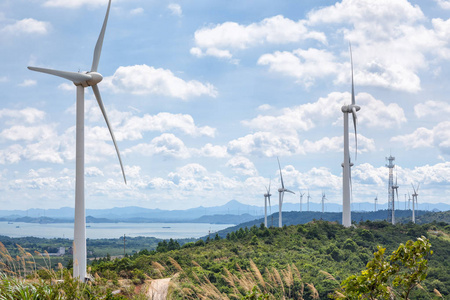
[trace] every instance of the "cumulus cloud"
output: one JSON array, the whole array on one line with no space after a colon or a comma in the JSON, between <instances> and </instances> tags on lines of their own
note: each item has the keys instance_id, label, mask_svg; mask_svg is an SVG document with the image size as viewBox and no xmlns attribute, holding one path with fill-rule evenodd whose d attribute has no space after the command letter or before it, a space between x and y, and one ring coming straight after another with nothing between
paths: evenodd
<instances>
[{"instance_id":1,"label":"cumulus cloud","mask_svg":"<svg viewBox=\"0 0 450 300\"><path fill-rule=\"evenodd\" d=\"M54 126L49 125L31 126L16 125L9 128L5 129L0 132L0 137L6 139L13 141L18 141L22 140L29 141L33 141L47 139L56 135L56 132Z\"/></svg>"},{"instance_id":2,"label":"cumulus cloud","mask_svg":"<svg viewBox=\"0 0 450 300\"><path fill-rule=\"evenodd\" d=\"M50 28L50 23L36 20L31 18L27 18L15 22L14 24L6 25L0 30L5 33L17 35L20 34L38 34L40 35L47 34Z\"/></svg>"},{"instance_id":3,"label":"cumulus cloud","mask_svg":"<svg viewBox=\"0 0 450 300\"><path fill-rule=\"evenodd\" d=\"M233 22L227 22L213 26L202 28L195 32L195 50L191 50L191 53L198 56L206 55L231 58L230 50L240 50L265 44L283 44L297 42L307 39L311 39L326 43L326 37L322 32L311 31L305 26L305 22L301 20L296 22L281 15L278 15L273 17L267 18L257 23L253 23L248 25L243 25Z\"/></svg>"},{"instance_id":4,"label":"cumulus cloud","mask_svg":"<svg viewBox=\"0 0 450 300\"><path fill-rule=\"evenodd\" d=\"M447 102L429 100L424 103L420 103L414 106L414 112L417 117L420 118L430 117L434 119L438 118L442 116L446 119L450 113L450 106Z\"/></svg>"},{"instance_id":5,"label":"cumulus cloud","mask_svg":"<svg viewBox=\"0 0 450 300\"><path fill-rule=\"evenodd\" d=\"M109 0L73 0L69 1L63 0L46 0L43 5L49 7L59 7L75 9L85 5L93 7L95 7L107 5L108 1Z\"/></svg>"},{"instance_id":6,"label":"cumulus cloud","mask_svg":"<svg viewBox=\"0 0 450 300\"><path fill-rule=\"evenodd\" d=\"M450 122L444 121L435 126L431 129L421 127L417 129L413 132L409 134L402 135L396 136L391 138L391 141L400 143L408 148L437 147L443 154L450 155Z\"/></svg>"},{"instance_id":7,"label":"cumulus cloud","mask_svg":"<svg viewBox=\"0 0 450 300\"><path fill-rule=\"evenodd\" d=\"M274 131L278 133L290 134L294 134L299 131L309 131L321 124L335 124L337 120L342 118L341 106L351 103L351 93L345 93L333 92L326 96L320 98L315 102L307 103L289 108L285 108L280 111L274 111L272 115L260 115L250 120L246 120L242 121L243 125L247 126L255 130L266 131ZM356 102L363 107L358 113L358 125L361 125L373 128L390 128L394 126L398 127L407 121L403 110L397 103L386 104L367 93L360 93L356 95Z\"/></svg>"},{"instance_id":8,"label":"cumulus cloud","mask_svg":"<svg viewBox=\"0 0 450 300\"><path fill-rule=\"evenodd\" d=\"M337 136L335 137L325 137L316 141L312 141L306 140L303 143L303 147L305 151L310 153L327 152L339 152L343 151L343 136ZM372 152L376 149L374 140L366 137L358 133L358 153ZM350 143L350 151L353 152L355 151L354 135L353 133L350 137L352 140Z\"/></svg>"},{"instance_id":9,"label":"cumulus cloud","mask_svg":"<svg viewBox=\"0 0 450 300\"><path fill-rule=\"evenodd\" d=\"M442 59L449 59L449 46L448 35L441 34L449 27L442 20L436 19L431 20L433 27L427 28L426 18L418 5L413 5L406 0L396 1L383 0L374 2L368 0L358 1L344 0L334 5L315 10L308 14L307 22L308 26L334 25L337 31L342 32L347 40L352 41L355 66L355 81L359 85L369 85L410 92L418 92L421 88L418 72L429 67L426 56L430 54ZM349 82L349 72L343 72L338 76L336 83Z\"/></svg>"},{"instance_id":10,"label":"cumulus cloud","mask_svg":"<svg viewBox=\"0 0 450 300\"><path fill-rule=\"evenodd\" d=\"M226 146L214 145L208 143L199 149L192 149L191 151L198 156L207 157L224 158L229 156Z\"/></svg>"},{"instance_id":11,"label":"cumulus cloud","mask_svg":"<svg viewBox=\"0 0 450 300\"><path fill-rule=\"evenodd\" d=\"M150 94L166 96L186 100L190 98L206 95L212 97L216 97L218 93L215 87L209 83L204 83L194 80L186 81L176 76L169 70L143 65L137 65L133 66L119 67L111 77L106 77L103 81L107 84L116 92L131 93L137 95L150 95Z\"/></svg>"},{"instance_id":12,"label":"cumulus cloud","mask_svg":"<svg viewBox=\"0 0 450 300\"><path fill-rule=\"evenodd\" d=\"M297 135L279 135L272 132L256 132L256 133L247 135L231 141L228 143L227 148L229 153L235 155L251 155L271 157L276 156L290 156L294 154L305 154L304 150L299 140Z\"/></svg>"},{"instance_id":13,"label":"cumulus cloud","mask_svg":"<svg viewBox=\"0 0 450 300\"><path fill-rule=\"evenodd\" d=\"M232 158L226 163L226 166L231 168L235 172L238 174L248 176L257 176L257 171L253 163L248 158L241 156L236 156Z\"/></svg>"},{"instance_id":14,"label":"cumulus cloud","mask_svg":"<svg viewBox=\"0 0 450 300\"><path fill-rule=\"evenodd\" d=\"M117 134L118 139L128 139L133 140L138 139L142 139L142 133L148 131L155 131L166 132L174 130L177 130L192 136L203 136L214 137L217 129L207 126L200 127L196 125L192 116L187 114L175 114L164 112L153 115L146 114L142 117L138 116L132 116L124 120L122 126L118 127Z\"/></svg>"},{"instance_id":15,"label":"cumulus cloud","mask_svg":"<svg viewBox=\"0 0 450 300\"><path fill-rule=\"evenodd\" d=\"M280 73L284 75L293 77L300 83L307 87L311 86L317 78L322 78L332 74L336 74L341 67L340 64L336 63L334 55L328 51L311 48L307 50L298 49L291 52L287 51L277 51L272 54L263 54L258 60L258 65L268 65L270 71Z\"/></svg>"},{"instance_id":16,"label":"cumulus cloud","mask_svg":"<svg viewBox=\"0 0 450 300\"><path fill-rule=\"evenodd\" d=\"M171 12L171 14L180 17L178 16L182 16L182 9L180 5L175 3L170 3L168 6L168 8Z\"/></svg>"},{"instance_id":17,"label":"cumulus cloud","mask_svg":"<svg viewBox=\"0 0 450 300\"><path fill-rule=\"evenodd\" d=\"M88 177L93 177L104 176L104 173L99 168L95 167L86 167L85 170L85 175Z\"/></svg>"},{"instance_id":18,"label":"cumulus cloud","mask_svg":"<svg viewBox=\"0 0 450 300\"><path fill-rule=\"evenodd\" d=\"M435 1L439 6L440 7L443 9L449 10L450 8L450 1L446 0L435 0Z\"/></svg>"},{"instance_id":19,"label":"cumulus cloud","mask_svg":"<svg viewBox=\"0 0 450 300\"><path fill-rule=\"evenodd\" d=\"M25 87L33 86L37 84L36 80L27 79L22 82L23 83L18 84L18 86Z\"/></svg>"},{"instance_id":20,"label":"cumulus cloud","mask_svg":"<svg viewBox=\"0 0 450 300\"><path fill-rule=\"evenodd\" d=\"M7 118L12 119L12 123L19 122L23 121L29 124L32 124L38 121L40 121L44 119L46 115L44 111L39 110L35 108L28 107L20 110L6 109L0 109L0 119L2 119ZM11 121L7 120L6 119L7 124L11 124Z\"/></svg>"},{"instance_id":21,"label":"cumulus cloud","mask_svg":"<svg viewBox=\"0 0 450 300\"><path fill-rule=\"evenodd\" d=\"M157 155L161 155L165 157L182 158L187 158L191 156L188 149L183 142L183 141L172 134L166 133L154 138L150 143L142 143L125 150L124 153L138 153L142 155L148 156Z\"/></svg>"}]
</instances>

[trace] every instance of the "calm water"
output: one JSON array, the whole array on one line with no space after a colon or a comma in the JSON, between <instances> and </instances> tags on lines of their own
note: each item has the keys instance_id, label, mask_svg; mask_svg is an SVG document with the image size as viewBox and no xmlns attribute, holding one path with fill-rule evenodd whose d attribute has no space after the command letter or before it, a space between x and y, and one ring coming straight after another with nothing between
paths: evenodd
<instances>
[{"instance_id":1,"label":"calm water","mask_svg":"<svg viewBox=\"0 0 450 300\"><path fill-rule=\"evenodd\" d=\"M86 230L87 238L95 239L102 238L118 238L124 235L131 237L143 236L167 239L172 238L176 239L187 238L196 238L208 235L209 230L212 233L235 225L231 224L216 224L194 223L88 223ZM23 237L30 236L46 238L66 238L73 239L73 223L43 224L13 222L13 224L8 224L8 222L0 222L0 235L12 237Z\"/></svg>"}]
</instances>

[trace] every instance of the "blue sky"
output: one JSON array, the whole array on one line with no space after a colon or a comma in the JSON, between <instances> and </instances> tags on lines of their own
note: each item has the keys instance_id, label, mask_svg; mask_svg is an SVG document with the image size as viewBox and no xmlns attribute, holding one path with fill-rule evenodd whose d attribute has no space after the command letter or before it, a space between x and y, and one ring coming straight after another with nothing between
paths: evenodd
<instances>
[{"instance_id":1,"label":"blue sky","mask_svg":"<svg viewBox=\"0 0 450 300\"><path fill-rule=\"evenodd\" d=\"M120 169L108 131L91 91L86 88L86 208L103 208L135 205L150 208L173 209L221 205L232 199L248 204L263 206L265 186L272 182L273 194L279 186L277 155L281 161L286 187L296 191L309 189L313 201L318 202L323 190L329 202L342 203L343 122L340 107L351 102L349 41L353 50L356 101L361 107L358 117L358 157L352 170L353 202L372 202L378 193L379 203L387 203L387 171L385 157L391 153L396 159L400 200L412 190L411 183L420 183L419 202L446 202L450 189L450 87L446 80L450 74L450 1L301 1L175 1L113 0L99 68L104 78L99 87L118 142L129 183L123 184ZM0 202L3 209L52 208L74 205L75 130L75 86L63 79L26 70L29 65L71 71L88 71L106 9L107 0L16 0L0 2L0 96ZM298 194L285 196L285 202L298 202ZM354 160L354 136L351 132L351 151Z\"/></svg>"}]
</instances>

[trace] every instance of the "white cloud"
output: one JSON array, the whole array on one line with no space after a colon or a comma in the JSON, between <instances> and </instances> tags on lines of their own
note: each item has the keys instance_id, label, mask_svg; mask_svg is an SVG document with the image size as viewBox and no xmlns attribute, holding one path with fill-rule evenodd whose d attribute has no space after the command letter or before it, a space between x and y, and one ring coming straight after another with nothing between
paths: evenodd
<instances>
[{"instance_id":1,"label":"white cloud","mask_svg":"<svg viewBox=\"0 0 450 300\"><path fill-rule=\"evenodd\" d=\"M18 84L18 86L25 87L33 86L37 84L36 80L27 79L22 82L23 83Z\"/></svg>"},{"instance_id":2,"label":"white cloud","mask_svg":"<svg viewBox=\"0 0 450 300\"><path fill-rule=\"evenodd\" d=\"M443 154L450 155L450 121L446 121L438 124L431 129L421 127L417 129L412 133L403 135L396 136L391 138L391 141L400 143L408 148L420 148L424 147L428 148L435 147L440 150Z\"/></svg>"},{"instance_id":3,"label":"white cloud","mask_svg":"<svg viewBox=\"0 0 450 300\"><path fill-rule=\"evenodd\" d=\"M167 157L179 158L181 159L190 157L189 149L185 145L182 140L178 138L172 134L165 133L160 136L155 138L149 143L142 143L125 150L124 153L138 153L145 156L160 155Z\"/></svg>"},{"instance_id":4,"label":"white cloud","mask_svg":"<svg viewBox=\"0 0 450 300\"><path fill-rule=\"evenodd\" d=\"M14 24L6 25L0 30L6 33L16 35L24 33L25 34L47 34L50 28L50 23L36 20L31 18L27 18L15 22Z\"/></svg>"},{"instance_id":5,"label":"white cloud","mask_svg":"<svg viewBox=\"0 0 450 300\"><path fill-rule=\"evenodd\" d=\"M93 177L104 176L104 173L99 168L95 167L86 167L85 170L85 175L88 177Z\"/></svg>"},{"instance_id":6,"label":"white cloud","mask_svg":"<svg viewBox=\"0 0 450 300\"><path fill-rule=\"evenodd\" d=\"M337 136L335 137L325 137L313 142L308 140L303 141L303 145L305 152L313 153L324 152L343 152L343 136ZM376 150L375 141L360 134L358 134L358 153L372 152ZM353 152L355 151L354 134L349 137L352 139L350 143L350 151Z\"/></svg>"},{"instance_id":7,"label":"white cloud","mask_svg":"<svg viewBox=\"0 0 450 300\"><path fill-rule=\"evenodd\" d=\"M421 118L430 117L434 119L441 117L447 118L450 113L450 106L447 102L429 100L424 103L420 103L414 106L414 110L415 114L418 118Z\"/></svg>"},{"instance_id":8,"label":"white cloud","mask_svg":"<svg viewBox=\"0 0 450 300\"><path fill-rule=\"evenodd\" d=\"M153 67L145 65L134 65L136 66L119 67L113 76L104 78L104 82L108 84L114 91L118 92L131 93L137 95L148 95L150 94L166 96L186 100L190 98L206 95L207 96L216 97L218 93L215 87L209 83L204 84L195 80L186 81L174 75L171 71L160 68L156 69Z\"/></svg>"},{"instance_id":9,"label":"white cloud","mask_svg":"<svg viewBox=\"0 0 450 300\"><path fill-rule=\"evenodd\" d=\"M13 123L17 122L18 121L23 121L29 124L32 124L45 118L45 112L34 108L28 107L20 110L4 109L0 109L0 119L5 118L5 117L13 119Z\"/></svg>"},{"instance_id":10,"label":"white cloud","mask_svg":"<svg viewBox=\"0 0 450 300\"><path fill-rule=\"evenodd\" d=\"M130 14L133 15L138 15L143 14L144 10L144 9L140 7L138 8L137 8L130 10Z\"/></svg>"},{"instance_id":11,"label":"white cloud","mask_svg":"<svg viewBox=\"0 0 450 300\"><path fill-rule=\"evenodd\" d=\"M202 28L195 32L195 38L196 50L191 50L191 54L198 55L202 53L205 55L224 57L225 51L236 50L240 50L265 44L281 44L298 42L307 39L314 39L326 44L326 38L323 33L314 31L309 31L302 20L296 22L280 15L272 17L267 18L258 23L253 23L246 26L233 22L227 22L214 26Z\"/></svg>"},{"instance_id":12,"label":"white cloud","mask_svg":"<svg viewBox=\"0 0 450 300\"><path fill-rule=\"evenodd\" d=\"M226 163L226 166L230 167L235 172L238 174L248 176L255 176L259 175L254 165L248 158L241 156L237 156L232 158Z\"/></svg>"},{"instance_id":13,"label":"white cloud","mask_svg":"<svg viewBox=\"0 0 450 300\"><path fill-rule=\"evenodd\" d=\"M435 1L439 6L440 7L443 9L449 10L450 8L450 1L446 0L435 0Z\"/></svg>"},{"instance_id":14,"label":"white cloud","mask_svg":"<svg viewBox=\"0 0 450 300\"><path fill-rule=\"evenodd\" d=\"M182 10L180 5L175 3L172 3L168 5L168 9L170 10L172 15L178 16L182 16Z\"/></svg>"},{"instance_id":15,"label":"white cloud","mask_svg":"<svg viewBox=\"0 0 450 300\"><path fill-rule=\"evenodd\" d=\"M193 153L198 155L200 156L207 157L224 158L229 156L226 146L213 145L209 143L208 143L200 149L199 150L193 149L191 149Z\"/></svg>"},{"instance_id":16,"label":"white cloud","mask_svg":"<svg viewBox=\"0 0 450 300\"><path fill-rule=\"evenodd\" d=\"M42 5L49 7L55 7L72 8L70 9L78 8L84 5L90 6L93 7L103 6L107 4L109 0L73 0L69 1L63 0L48 0Z\"/></svg>"},{"instance_id":17,"label":"white cloud","mask_svg":"<svg viewBox=\"0 0 450 300\"><path fill-rule=\"evenodd\" d=\"M118 139L128 139L133 140L138 139L142 139L142 133L148 131L155 131L166 132L174 130L177 130L192 136L203 136L214 137L215 135L216 129L208 126L198 127L195 123L191 115L185 114L174 114L165 112L161 112L156 115L145 115L141 117L137 116L131 116L124 120L122 126L118 127L115 133Z\"/></svg>"},{"instance_id":18,"label":"white cloud","mask_svg":"<svg viewBox=\"0 0 450 300\"><path fill-rule=\"evenodd\" d=\"M4 76L1 76L0 79L0 83L3 83L8 82L9 78L8 80L8 77Z\"/></svg>"},{"instance_id":19,"label":"white cloud","mask_svg":"<svg viewBox=\"0 0 450 300\"><path fill-rule=\"evenodd\" d=\"M256 132L256 133L247 135L229 142L227 147L229 153L239 155L253 155L270 157L277 156L290 156L294 154L305 154L304 150L297 136L298 135L281 135L270 132Z\"/></svg>"},{"instance_id":20,"label":"white cloud","mask_svg":"<svg viewBox=\"0 0 450 300\"><path fill-rule=\"evenodd\" d=\"M325 50L320 50L311 48L307 50L298 49L291 52L285 51L282 52L278 51L272 54L263 54L258 60L258 65L268 65L270 71L279 73L296 78L297 82L302 84L306 87L311 86L317 78L320 78L337 73L340 65L334 62L335 58L333 54Z\"/></svg>"},{"instance_id":21,"label":"white cloud","mask_svg":"<svg viewBox=\"0 0 450 300\"><path fill-rule=\"evenodd\" d=\"M244 125L256 130L281 132L279 133L292 134L297 131L310 131L319 124L335 124L338 119L342 119L341 107L351 102L351 93L343 93L333 92L325 97L321 97L317 101L283 109L275 115L259 115L254 119L247 121L241 121ZM403 109L395 103L386 105L381 101L366 93L360 93L356 95L356 103L363 108L357 113L358 119L358 125L362 125L373 128L390 128L393 126L399 126L407 121Z\"/></svg>"},{"instance_id":22,"label":"white cloud","mask_svg":"<svg viewBox=\"0 0 450 300\"><path fill-rule=\"evenodd\" d=\"M360 85L369 85L410 92L418 92L421 88L418 74L419 70L425 70L430 67L430 63L439 68L439 59L450 59L450 53L448 35L442 34L450 27L439 19L432 19L433 28L428 29L425 17L419 6L413 5L406 0L392 1L384 0L375 2L367 0L358 1L344 0L331 6L312 11L308 15L307 24L311 26L319 26L323 24L334 25L335 31L343 33L346 39L352 41L355 66L355 84ZM339 75L336 83L348 82L349 72L344 72ZM426 59L426 55L432 55L437 58L433 62Z\"/></svg>"},{"instance_id":23,"label":"white cloud","mask_svg":"<svg viewBox=\"0 0 450 300\"><path fill-rule=\"evenodd\" d=\"M0 132L0 137L6 139L13 141L18 141L22 140L29 141L41 140L48 139L56 135L56 130L55 132L54 126L48 125L43 125L30 127L21 125L16 125L9 128L5 129Z\"/></svg>"}]
</instances>

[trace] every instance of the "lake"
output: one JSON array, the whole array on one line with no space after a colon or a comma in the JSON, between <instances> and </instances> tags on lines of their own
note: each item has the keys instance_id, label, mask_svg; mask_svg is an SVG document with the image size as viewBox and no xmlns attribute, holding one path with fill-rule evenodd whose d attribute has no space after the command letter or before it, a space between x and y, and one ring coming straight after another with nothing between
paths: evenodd
<instances>
[{"instance_id":1,"label":"lake","mask_svg":"<svg viewBox=\"0 0 450 300\"><path fill-rule=\"evenodd\" d=\"M108 238L118 238L124 235L131 237L141 236L168 239L197 238L208 235L209 231L212 234L218 231L235 225L233 224L219 224L197 223L88 223L86 230L87 238L93 239ZM45 224L31 223L13 222L13 224L8 224L8 222L0 222L0 235L12 237L22 237L31 236L45 238L66 238L73 239L73 223L59 223Z\"/></svg>"}]
</instances>

